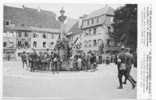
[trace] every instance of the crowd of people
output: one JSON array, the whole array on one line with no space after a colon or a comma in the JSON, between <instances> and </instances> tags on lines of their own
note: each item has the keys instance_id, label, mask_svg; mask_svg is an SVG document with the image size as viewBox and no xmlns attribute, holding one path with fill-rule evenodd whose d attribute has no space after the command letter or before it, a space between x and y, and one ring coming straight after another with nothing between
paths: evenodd
<instances>
[{"instance_id":1,"label":"crowd of people","mask_svg":"<svg viewBox=\"0 0 156 100\"><path fill-rule=\"evenodd\" d=\"M47 49L47 52L41 52L37 53L35 50L33 53L29 53L23 52L23 54L21 56L23 65L23 69L24 68L26 64L27 68L30 68L30 71L41 70L49 70L55 73L55 72L57 73L62 70L63 62L63 61L59 55L58 54L58 53L53 52L49 52ZM128 79L132 85L132 88L135 88L136 84L136 82L132 77L130 74L131 68L133 64L136 68L136 61L135 56L131 51L124 48L122 48L120 52L120 53L112 55L110 61L110 63L113 63L117 65L118 72L119 88L120 89L124 88L123 87L123 83L124 84L128 83L127 82ZM109 64L106 59L105 61L102 59L100 62L100 56L98 56L95 52L91 51L87 52L88 53L83 52L73 55L72 55L68 61L70 63L68 63L70 67L68 67L68 70L73 71L96 71L97 65L100 63L106 62L104 63ZM124 83L122 79L124 75L125 78Z\"/></svg>"},{"instance_id":2,"label":"crowd of people","mask_svg":"<svg viewBox=\"0 0 156 100\"><path fill-rule=\"evenodd\" d=\"M90 51L91 52L85 53L83 52L78 55L75 55L72 57L71 58L73 69L73 70L77 71L75 70L86 70L84 71L90 70L95 71L98 63L97 64L96 54L94 52Z\"/></svg>"},{"instance_id":3,"label":"crowd of people","mask_svg":"<svg viewBox=\"0 0 156 100\"><path fill-rule=\"evenodd\" d=\"M48 49L46 52L41 52L37 53L35 50L31 53L28 53L24 51L21 56L22 61L23 65L23 68L26 67L30 69L30 71L41 70L49 70L54 72L58 72L62 70L63 70L62 65L64 61L63 61L62 57L60 57L58 53L51 51L50 53ZM83 51L83 53L77 54L70 57L69 60L65 60L70 63L69 64L68 70L74 71L89 70L93 70L91 71L95 70L97 65L96 56L93 52L88 52L86 55Z\"/></svg>"}]
</instances>

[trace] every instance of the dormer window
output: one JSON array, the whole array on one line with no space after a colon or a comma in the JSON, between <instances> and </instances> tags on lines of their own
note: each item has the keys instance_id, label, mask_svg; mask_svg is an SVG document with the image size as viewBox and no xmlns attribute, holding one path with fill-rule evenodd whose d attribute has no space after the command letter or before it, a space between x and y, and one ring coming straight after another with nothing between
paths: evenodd
<instances>
[{"instance_id":1,"label":"dormer window","mask_svg":"<svg viewBox=\"0 0 156 100\"><path fill-rule=\"evenodd\" d=\"M99 17L97 17L97 23L99 23Z\"/></svg>"},{"instance_id":2,"label":"dormer window","mask_svg":"<svg viewBox=\"0 0 156 100\"><path fill-rule=\"evenodd\" d=\"M92 24L94 24L94 18L92 18L91 21Z\"/></svg>"},{"instance_id":3,"label":"dormer window","mask_svg":"<svg viewBox=\"0 0 156 100\"><path fill-rule=\"evenodd\" d=\"M28 33L26 31L25 33L25 37L28 37Z\"/></svg>"},{"instance_id":4,"label":"dormer window","mask_svg":"<svg viewBox=\"0 0 156 100\"><path fill-rule=\"evenodd\" d=\"M87 25L89 25L89 20L87 20Z\"/></svg>"},{"instance_id":5,"label":"dormer window","mask_svg":"<svg viewBox=\"0 0 156 100\"><path fill-rule=\"evenodd\" d=\"M43 48L46 48L46 42L43 42Z\"/></svg>"},{"instance_id":6,"label":"dormer window","mask_svg":"<svg viewBox=\"0 0 156 100\"><path fill-rule=\"evenodd\" d=\"M36 38L37 37L37 33L33 33L33 38Z\"/></svg>"},{"instance_id":7,"label":"dormer window","mask_svg":"<svg viewBox=\"0 0 156 100\"><path fill-rule=\"evenodd\" d=\"M4 24L7 26L9 26L11 23L11 21L9 20L5 20Z\"/></svg>"},{"instance_id":8,"label":"dormer window","mask_svg":"<svg viewBox=\"0 0 156 100\"><path fill-rule=\"evenodd\" d=\"M3 47L6 47L7 46L7 42L3 42Z\"/></svg>"},{"instance_id":9,"label":"dormer window","mask_svg":"<svg viewBox=\"0 0 156 100\"><path fill-rule=\"evenodd\" d=\"M43 34L43 38L46 38L46 34Z\"/></svg>"}]
</instances>

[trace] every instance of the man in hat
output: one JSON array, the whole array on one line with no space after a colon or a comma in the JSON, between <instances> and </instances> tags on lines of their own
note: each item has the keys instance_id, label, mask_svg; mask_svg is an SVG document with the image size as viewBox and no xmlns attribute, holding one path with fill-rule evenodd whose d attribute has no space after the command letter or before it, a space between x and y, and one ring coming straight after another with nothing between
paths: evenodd
<instances>
[{"instance_id":1,"label":"man in hat","mask_svg":"<svg viewBox=\"0 0 156 100\"><path fill-rule=\"evenodd\" d=\"M21 56L22 63L23 65L23 69L25 64L27 67L27 56L25 51L24 50Z\"/></svg>"},{"instance_id":2,"label":"man in hat","mask_svg":"<svg viewBox=\"0 0 156 100\"><path fill-rule=\"evenodd\" d=\"M129 70L127 66L127 62L128 64L127 60L127 56L125 55L126 51L125 53L125 49L123 46L121 49L121 52L118 56L117 61L118 73L119 85L119 89L122 89L123 87L122 77L125 76L125 78L129 80L132 85L132 88L135 88L136 85L134 81L133 82L134 79L129 75L128 70Z\"/></svg>"},{"instance_id":3,"label":"man in hat","mask_svg":"<svg viewBox=\"0 0 156 100\"><path fill-rule=\"evenodd\" d=\"M133 61L134 63L133 58L134 58L131 52L130 48L128 48L125 53L126 58L126 62L127 72L128 75L126 76L129 76L133 82L134 83L136 84L136 82L132 77L130 74L130 72L132 67ZM125 81L122 83L125 84L127 83L127 77L125 77Z\"/></svg>"},{"instance_id":4,"label":"man in hat","mask_svg":"<svg viewBox=\"0 0 156 100\"><path fill-rule=\"evenodd\" d=\"M40 64L37 62L39 57L38 57L37 53L35 49L32 49L33 52L31 53L29 57L30 57L31 66L30 67L30 71L34 71L36 67L36 65Z\"/></svg>"}]
</instances>

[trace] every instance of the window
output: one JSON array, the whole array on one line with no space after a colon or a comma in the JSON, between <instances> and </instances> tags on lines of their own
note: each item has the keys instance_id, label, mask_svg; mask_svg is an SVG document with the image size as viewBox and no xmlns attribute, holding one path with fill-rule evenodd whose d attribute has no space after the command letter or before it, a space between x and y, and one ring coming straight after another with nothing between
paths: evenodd
<instances>
[{"instance_id":1,"label":"window","mask_svg":"<svg viewBox=\"0 0 156 100\"><path fill-rule=\"evenodd\" d=\"M5 20L4 24L7 26L11 24L11 21L9 20Z\"/></svg>"},{"instance_id":2,"label":"window","mask_svg":"<svg viewBox=\"0 0 156 100\"><path fill-rule=\"evenodd\" d=\"M37 36L37 34L35 33L33 33L33 37L36 38Z\"/></svg>"},{"instance_id":3,"label":"window","mask_svg":"<svg viewBox=\"0 0 156 100\"><path fill-rule=\"evenodd\" d=\"M18 35L19 37L23 36L20 34L23 34L19 32Z\"/></svg>"},{"instance_id":4,"label":"window","mask_svg":"<svg viewBox=\"0 0 156 100\"><path fill-rule=\"evenodd\" d=\"M104 42L103 41L102 39L98 39L98 45L100 45Z\"/></svg>"},{"instance_id":5,"label":"window","mask_svg":"<svg viewBox=\"0 0 156 100\"><path fill-rule=\"evenodd\" d=\"M87 25L89 25L89 20L87 20Z\"/></svg>"},{"instance_id":6,"label":"window","mask_svg":"<svg viewBox=\"0 0 156 100\"><path fill-rule=\"evenodd\" d=\"M88 33L85 29L84 31L85 35L88 35Z\"/></svg>"},{"instance_id":7,"label":"window","mask_svg":"<svg viewBox=\"0 0 156 100\"><path fill-rule=\"evenodd\" d=\"M51 47L54 43L55 42L51 42Z\"/></svg>"},{"instance_id":8,"label":"window","mask_svg":"<svg viewBox=\"0 0 156 100\"><path fill-rule=\"evenodd\" d=\"M92 18L91 21L92 24L94 24L94 18Z\"/></svg>"},{"instance_id":9,"label":"window","mask_svg":"<svg viewBox=\"0 0 156 100\"><path fill-rule=\"evenodd\" d=\"M36 48L37 46L37 42L35 40L33 43L33 47Z\"/></svg>"},{"instance_id":10,"label":"window","mask_svg":"<svg viewBox=\"0 0 156 100\"><path fill-rule=\"evenodd\" d=\"M110 46L110 39L108 39L107 42L107 46Z\"/></svg>"},{"instance_id":11,"label":"window","mask_svg":"<svg viewBox=\"0 0 156 100\"><path fill-rule=\"evenodd\" d=\"M46 38L46 34L43 34L43 38Z\"/></svg>"},{"instance_id":12,"label":"window","mask_svg":"<svg viewBox=\"0 0 156 100\"><path fill-rule=\"evenodd\" d=\"M6 25L9 25L9 21L6 21Z\"/></svg>"},{"instance_id":13,"label":"window","mask_svg":"<svg viewBox=\"0 0 156 100\"><path fill-rule=\"evenodd\" d=\"M111 22L112 24L114 20L112 16L110 20L111 20Z\"/></svg>"},{"instance_id":14,"label":"window","mask_svg":"<svg viewBox=\"0 0 156 100\"><path fill-rule=\"evenodd\" d=\"M91 29L89 29L89 34L91 34Z\"/></svg>"},{"instance_id":15,"label":"window","mask_svg":"<svg viewBox=\"0 0 156 100\"><path fill-rule=\"evenodd\" d=\"M87 47L88 43L88 41L86 39L84 42L84 47Z\"/></svg>"},{"instance_id":16,"label":"window","mask_svg":"<svg viewBox=\"0 0 156 100\"><path fill-rule=\"evenodd\" d=\"M25 37L28 37L28 33L26 31L25 33Z\"/></svg>"},{"instance_id":17,"label":"window","mask_svg":"<svg viewBox=\"0 0 156 100\"><path fill-rule=\"evenodd\" d=\"M97 23L99 23L99 17L97 17Z\"/></svg>"},{"instance_id":18,"label":"window","mask_svg":"<svg viewBox=\"0 0 156 100\"><path fill-rule=\"evenodd\" d=\"M46 42L43 42L43 48L46 48Z\"/></svg>"},{"instance_id":19,"label":"window","mask_svg":"<svg viewBox=\"0 0 156 100\"><path fill-rule=\"evenodd\" d=\"M97 44L96 40L93 40L93 46L96 46Z\"/></svg>"},{"instance_id":20,"label":"window","mask_svg":"<svg viewBox=\"0 0 156 100\"><path fill-rule=\"evenodd\" d=\"M25 42L25 47L28 48L29 48L29 46L28 42Z\"/></svg>"},{"instance_id":21,"label":"window","mask_svg":"<svg viewBox=\"0 0 156 100\"><path fill-rule=\"evenodd\" d=\"M82 23L81 26L85 25L84 24L84 21L82 19Z\"/></svg>"},{"instance_id":22,"label":"window","mask_svg":"<svg viewBox=\"0 0 156 100\"><path fill-rule=\"evenodd\" d=\"M17 47L20 48L22 47L21 41L18 41Z\"/></svg>"},{"instance_id":23,"label":"window","mask_svg":"<svg viewBox=\"0 0 156 100\"><path fill-rule=\"evenodd\" d=\"M7 43L5 42L3 42L3 47L6 47L7 45Z\"/></svg>"},{"instance_id":24,"label":"window","mask_svg":"<svg viewBox=\"0 0 156 100\"><path fill-rule=\"evenodd\" d=\"M110 30L111 32L111 27L110 26L107 27L109 32Z\"/></svg>"},{"instance_id":25,"label":"window","mask_svg":"<svg viewBox=\"0 0 156 100\"><path fill-rule=\"evenodd\" d=\"M96 34L96 29L95 27L93 33Z\"/></svg>"},{"instance_id":26,"label":"window","mask_svg":"<svg viewBox=\"0 0 156 100\"><path fill-rule=\"evenodd\" d=\"M25 32L22 32L22 36L25 36Z\"/></svg>"},{"instance_id":27,"label":"window","mask_svg":"<svg viewBox=\"0 0 156 100\"><path fill-rule=\"evenodd\" d=\"M91 40L89 40L88 45L89 43L89 47L93 46L91 44Z\"/></svg>"}]
</instances>

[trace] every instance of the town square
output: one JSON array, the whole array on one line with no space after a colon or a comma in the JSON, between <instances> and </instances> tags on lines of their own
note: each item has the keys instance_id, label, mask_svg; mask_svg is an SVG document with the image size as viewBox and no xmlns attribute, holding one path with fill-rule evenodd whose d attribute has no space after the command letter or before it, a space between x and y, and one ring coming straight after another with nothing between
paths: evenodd
<instances>
[{"instance_id":1,"label":"town square","mask_svg":"<svg viewBox=\"0 0 156 100\"><path fill-rule=\"evenodd\" d=\"M24 5L5 4L3 7L4 16L3 31L3 94L4 98L14 97L39 98L49 98L62 99L64 98L70 100L80 99L87 100L98 99L103 100L103 98L115 99L119 99L123 98L128 99L135 99L137 95L137 4L108 4L102 5L90 4L39 4L22 4Z\"/></svg>"}]
</instances>

